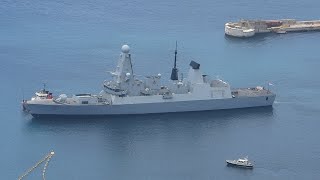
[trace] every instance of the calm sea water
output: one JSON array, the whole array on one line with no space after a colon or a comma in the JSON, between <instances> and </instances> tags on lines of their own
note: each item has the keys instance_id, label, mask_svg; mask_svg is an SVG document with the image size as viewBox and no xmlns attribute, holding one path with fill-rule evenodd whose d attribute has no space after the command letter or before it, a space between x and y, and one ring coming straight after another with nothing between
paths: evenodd
<instances>
[{"instance_id":1,"label":"calm sea water","mask_svg":"<svg viewBox=\"0 0 320 180\"><path fill-rule=\"evenodd\" d=\"M320 1L314 0L297 1L255 0L233 1L229 0L147 1L121 1L81 0L77 1L49 0L31 0L17 1L1 0L0 5L0 90L1 94L0 113L1 117L0 130L0 165L1 179L15 179L52 149L56 152L47 170L47 179L117 179L121 180L142 179L280 179L320 179L320 144L319 140L320 114L320 56L319 52L320 32L260 36L252 39L240 39L224 38L224 23L242 18L265 19L292 18L301 19L319 19ZM181 72L187 70L189 61L195 60L202 64L202 70L212 76L218 76L226 80L234 87L243 87L261 85L271 82L275 85L271 89L277 93L277 98L273 108L264 108L188 113L111 117L95 119L34 119L21 113L20 101L23 97L28 98L46 82L48 88L56 94L89 92L96 93L100 91L103 80L107 78L106 70L112 70L116 64L121 45L125 43L130 44L136 74L144 75L162 73L164 78L168 79L173 61L173 54L176 39L179 43L178 64ZM225 159L236 158L247 155L255 161L256 169L246 170L226 167ZM29 179L41 179L41 168L30 174Z\"/></svg>"}]
</instances>

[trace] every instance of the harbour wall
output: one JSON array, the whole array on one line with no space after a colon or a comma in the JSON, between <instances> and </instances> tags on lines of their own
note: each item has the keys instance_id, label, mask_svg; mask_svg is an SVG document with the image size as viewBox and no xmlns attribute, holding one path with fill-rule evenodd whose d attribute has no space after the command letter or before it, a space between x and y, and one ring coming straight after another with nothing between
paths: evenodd
<instances>
[{"instance_id":1,"label":"harbour wall","mask_svg":"<svg viewBox=\"0 0 320 180\"><path fill-rule=\"evenodd\" d=\"M320 20L304 21L297 21L293 19L284 19L282 20L242 20L238 22L230 22L225 24L225 34L230 36L239 37L251 37L255 35L257 33L271 33L269 32L279 33L283 34L289 32L310 31L316 31L320 30Z\"/></svg>"}]
</instances>

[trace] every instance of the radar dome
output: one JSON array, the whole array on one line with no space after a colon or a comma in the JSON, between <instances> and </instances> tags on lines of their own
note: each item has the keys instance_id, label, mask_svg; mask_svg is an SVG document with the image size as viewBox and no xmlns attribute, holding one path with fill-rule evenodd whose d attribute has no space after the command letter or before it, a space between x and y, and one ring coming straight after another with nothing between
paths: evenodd
<instances>
[{"instance_id":1,"label":"radar dome","mask_svg":"<svg viewBox=\"0 0 320 180\"><path fill-rule=\"evenodd\" d=\"M123 45L121 49L122 52L125 53L129 53L130 49L131 48L127 45Z\"/></svg>"}]
</instances>

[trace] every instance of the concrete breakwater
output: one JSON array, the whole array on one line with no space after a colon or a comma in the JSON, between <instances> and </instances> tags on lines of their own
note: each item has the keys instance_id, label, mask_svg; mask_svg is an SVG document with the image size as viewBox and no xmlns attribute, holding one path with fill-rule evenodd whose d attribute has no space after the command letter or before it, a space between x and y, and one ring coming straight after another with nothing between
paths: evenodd
<instances>
[{"instance_id":1,"label":"concrete breakwater","mask_svg":"<svg viewBox=\"0 0 320 180\"><path fill-rule=\"evenodd\" d=\"M225 34L230 36L239 37L251 37L258 33L271 33L269 32L279 33L283 34L288 32L309 31L311 31L320 30L320 20L304 21L299 21L292 19L285 19L281 20L242 20L238 22L229 22L225 24Z\"/></svg>"}]
</instances>

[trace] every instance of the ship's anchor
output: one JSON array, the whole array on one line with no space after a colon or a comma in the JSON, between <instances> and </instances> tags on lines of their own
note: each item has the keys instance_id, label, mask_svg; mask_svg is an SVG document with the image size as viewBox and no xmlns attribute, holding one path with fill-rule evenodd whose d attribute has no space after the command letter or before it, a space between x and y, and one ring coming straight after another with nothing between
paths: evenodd
<instances>
[{"instance_id":1,"label":"ship's anchor","mask_svg":"<svg viewBox=\"0 0 320 180\"><path fill-rule=\"evenodd\" d=\"M42 179L45 180L45 176L46 170L50 160L55 153L53 152L55 151L51 151L51 152L47 154L44 158L39 161L38 162L19 177L18 180L21 180L29 174L41 164L44 162L45 162L45 164L42 171Z\"/></svg>"}]
</instances>

